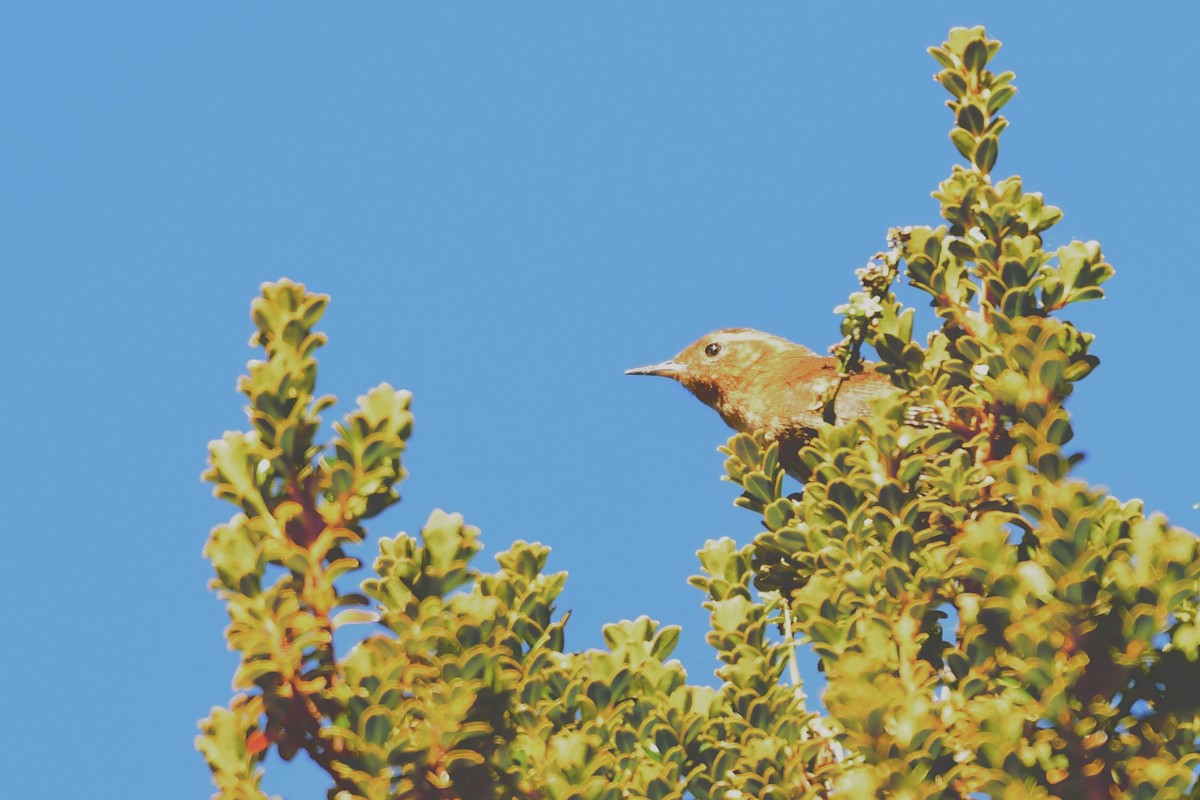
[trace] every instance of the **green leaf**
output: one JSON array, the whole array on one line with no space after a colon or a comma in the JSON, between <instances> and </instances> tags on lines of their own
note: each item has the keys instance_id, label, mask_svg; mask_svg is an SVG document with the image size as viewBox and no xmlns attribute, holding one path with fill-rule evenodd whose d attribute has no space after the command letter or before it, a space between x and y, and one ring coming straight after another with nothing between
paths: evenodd
<instances>
[{"instance_id":1,"label":"green leaf","mask_svg":"<svg viewBox=\"0 0 1200 800\"><path fill-rule=\"evenodd\" d=\"M942 67L949 69L953 69L957 66L952 56L945 49L938 47L931 47L926 50L930 55L934 57Z\"/></svg>"},{"instance_id":2,"label":"green leaf","mask_svg":"<svg viewBox=\"0 0 1200 800\"><path fill-rule=\"evenodd\" d=\"M987 106L988 115L993 115L1005 106L1015 95L1017 91L1015 87L1009 85L993 89L988 99Z\"/></svg>"},{"instance_id":3,"label":"green leaf","mask_svg":"<svg viewBox=\"0 0 1200 800\"><path fill-rule=\"evenodd\" d=\"M674 650L679 640L682 628L676 625L660 627L653 641L651 649L652 657L663 662Z\"/></svg>"},{"instance_id":4,"label":"green leaf","mask_svg":"<svg viewBox=\"0 0 1200 800\"><path fill-rule=\"evenodd\" d=\"M795 517L795 511L792 502L786 498L780 498L767 505L763 512L764 522L769 530L776 531L785 526Z\"/></svg>"},{"instance_id":5,"label":"green leaf","mask_svg":"<svg viewBox=\"0 0 1200 800\"><path fill-rule=\"evenodd\" d=\"M961 98L967 94L968 88L965 79L956 70L948 69L939 73L935 77L943 86L948 92L956 98Z\"/></svg>"},{"instance_id":6,"label":"green leaf","mask_svg":"<svg viewBox=\"0 0 1200 800\"><path fill-rule=\"evenodd\" d=\"M332 626L337 629L349 624L353 624L374 623L379 622L380 617L376 612L363 609L347 609L340 612L333 617L331 621Z\"/></svg>"},{"instance_id":7,"label":"green leaf","mask_svg":"<svg viewBox=\"0 0 1200 800\"><path fill-rule=\"evenodd\" d=\"M972 41L967 44L963 52L963 62L966 69L973 72L979 72L986 66L989 56L987 47L984 42L977 39Z\"/></svg>"},{"instance_id":8,"label":"green leaf","mask_svg":"<svg viewBox=\"0 0 1200 800\"><path fill-rule=\"evenodd\" d=\"M758 471L754 471L747 474L744 479L743 485L747 493L753 498L763 504L771 503L775 500L774 483L764 474Z\"/></svg>"},{"instance_id":9,"label":"green leaf","mask_svg":"<svg viewBox=\"0 0 1200 800\"><path fill-rule=\"evenodd\" d=\"M979 107L972 103L964 103L960 107L956 116L956 121L959 127L964 129L971 133L974 137L983 133L986 125L986 119L984 113Z\"/></svg>"},{"instance_id":10,"label":"green leaf","mask_svg":"<svg viewBox=\"0 0 1200 800\"><path fill-rule=\"evenodd\" d=\"M761 451L754 439L751 435L743 433L735 436L730 440L729 445L735 457L744 465L750 467L755 467L759 465L761 456Z\"/></svg>"},{"instance_id":11,"label":"green leaf","mask_svg":"<svg viewBox=\"0 0 1200 800\"><path fill-rule=\"evenodd\" d=\"M971 157L974 164L984 173L990 173L995 164L998 153L998 141L994 135L986 135L979 140Z\"/></svg>"},{"instance_id":12,"label":"green leaf","mask_svg":"<svg viewBox=\"0 0 1200 800\"><path fill-rule=\"evenodd\" d=\"M1105 295L1104 290L1097 287L1088 287L1070 292L1069 296L1070 302L1083 302L1093 300L1102 299Z\"/></svg>"},{"instance_id":13,"label":"green leaf","mask_svg":"<svg viewBox=\"0 0 1200 800\"><path fill-rule=\"evenodd\" d=\"M976 138L968 131L962 128L955 128L949 133L952 142L961 155L967 158L972 158L977 148Z\"/></svg>"}]
</instances>

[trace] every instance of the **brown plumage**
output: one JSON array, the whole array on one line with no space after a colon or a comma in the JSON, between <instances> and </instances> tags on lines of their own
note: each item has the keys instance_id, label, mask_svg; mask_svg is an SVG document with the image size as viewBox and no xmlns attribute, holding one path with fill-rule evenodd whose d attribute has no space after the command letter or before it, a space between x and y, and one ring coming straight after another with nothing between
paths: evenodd
<instances>
[{"instance_id":1,"label":"brown plumage","mask_svg":"<svg viewBox=\"0 0 1200 800\"><path fill-rule=\"evenodd\" d=\"M747 328L730 328L712 332L688 346L671 360L625 371L632 375L655 375L675 379L705 404L717 411L728 425L739 432L762 431L769 440L780 440L784 461L794 467L795 452L825 424L819 407L823 386L837 379L837 360L780 337ZM869 414L871 399L896 391L888 378L867 367L863 372L852 374L843 384L834 403L837 422Z\"/></svg>"}]
</instances>

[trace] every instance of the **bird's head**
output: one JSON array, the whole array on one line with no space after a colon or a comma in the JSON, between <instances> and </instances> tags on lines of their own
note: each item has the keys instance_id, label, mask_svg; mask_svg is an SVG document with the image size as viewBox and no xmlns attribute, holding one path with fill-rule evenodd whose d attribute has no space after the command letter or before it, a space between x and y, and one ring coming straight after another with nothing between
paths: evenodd
<instances>
[{"instance_id":1,"label":"bird's head","mask_svg":"<svg viewBox=\"0 0 1200 800\"><path fill-rule=\"evenodd\" d=\"M703 402L726 416L725 405L739 393L752 391L759 383L772 383L772 370L783 362L781 356L798 351L810 353L807 349L780 337L747 328L728 328L709 333L686 347L671 360L627 370L629 375L654 375L675 379Z\"/></svg>"}]
</instances>

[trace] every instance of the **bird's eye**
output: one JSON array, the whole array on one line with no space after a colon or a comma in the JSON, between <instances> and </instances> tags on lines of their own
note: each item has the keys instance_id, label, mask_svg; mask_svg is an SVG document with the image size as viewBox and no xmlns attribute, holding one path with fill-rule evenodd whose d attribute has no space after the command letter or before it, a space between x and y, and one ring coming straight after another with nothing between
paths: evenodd
<instances>
[{"instance_id":1,"label":"bird's eye","mask_svg":"<svg viewBox=\"0 0 1200 800\"><path fill-rule=\"evenodd\" d=\"M722 348L720 344L715 342L708 344L705 348L705 354L710 357L715 357L720 354Z\"/></svg>"}]
</instances>

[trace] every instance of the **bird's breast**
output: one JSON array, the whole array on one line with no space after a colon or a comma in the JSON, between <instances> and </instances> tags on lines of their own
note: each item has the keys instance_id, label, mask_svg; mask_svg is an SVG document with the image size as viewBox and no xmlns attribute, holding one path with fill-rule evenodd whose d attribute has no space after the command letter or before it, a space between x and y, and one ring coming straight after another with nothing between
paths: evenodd
<instances>
[{"instance_id":1,"label":"bird's breast","mask_svg":"<svg viewBox=\"0 0 1200 800\"><path fill-rule=\"evenodd\" d=\"M729 426L740 432L763 431L769 438L773 439L795 428L814 427L820 423L820 417L810 410L816 399L811 391L799 391L782 383L772 386L750 387L746 390L723 396L716 409Z\"/></svg>"}]
</instances>

